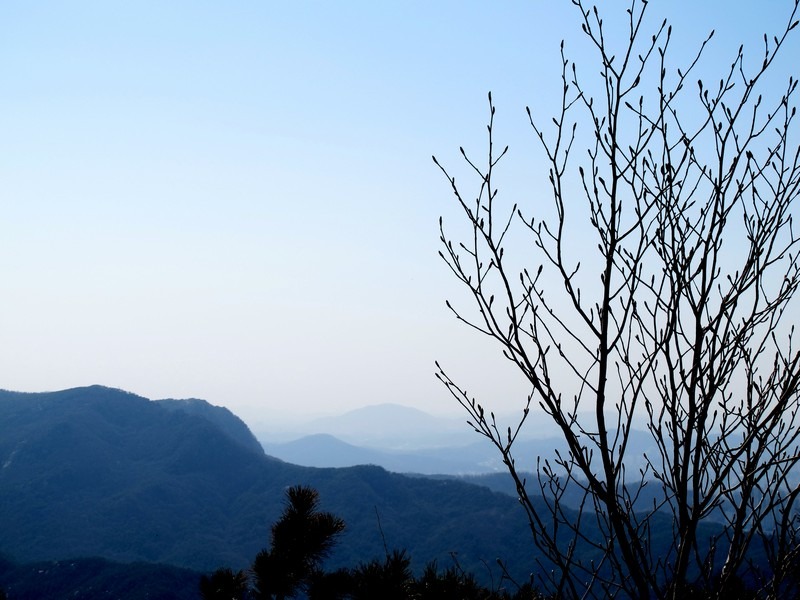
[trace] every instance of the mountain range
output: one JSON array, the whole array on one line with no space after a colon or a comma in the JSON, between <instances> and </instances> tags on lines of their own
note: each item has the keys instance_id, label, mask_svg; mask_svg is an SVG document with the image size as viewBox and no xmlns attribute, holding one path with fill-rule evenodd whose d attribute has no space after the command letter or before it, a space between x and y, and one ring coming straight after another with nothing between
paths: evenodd
<instances>
[{"instance_id":1,"label":"mountain range","mask_svg":"<svg viewBox=\"0 0 800 600\"><path fill-rule=\"evenodd\" d=\"M0 392L0 551L15 562L54 561L91 556L113 561L159 563L207 572L221 566L244 569L269 541L269 526L281 514L286 487L301 484L319 489L323 508L343 518L348 526L330 559L330 566L350 566L383 555L386 548L406 548L416 569L432 559L450 565L455 552L462 568L478 573L498 558L506 560L511 573L525 580L535 563L524 513L512 497L462 482L403 476L373 465L344 468L313 468L297 466L266 455L247 427L233 413L200 400L153 401L116 389L94 386L47 393Z\"/></svg>"},{"instance_id":2,"label":"mountain range","mask_svg":"<svg viewBox=\"0 0 800 600\"><path fill-rule=\"evenodd\" d=\"M339 414L307 419L295 419L290 423L282 423L278 426L259 423L254 432L258 439L267 444L281 444L317 434L330 435L346 443L359 447L400 452L414 451L450 447L462 447L474 443L479 437L469 425L467 415L445 416L434 415L416 408L390 403L382 403L362 407ZM525 427L520 435L522 439L539 440L557 437L559 433L557 428L543 411L537 408L530 411ZM498 425L503 429L508 425L515 425L521 413L497 414Z\"/></svg>"},{"instance_id":3,"label":"mountain range","mask_svg":"<svg viewBox=\"0 0 800 600\"><path fill-rule=\"evenodd\" d=\"M366 464L378 465L390 471L401 473L468 476L507 473L498 450L489 440L475 432L464 419L451 419L433 416L417 409L390 404L381 404L354 410L338 416L295 424L293 436L286 433L278 436L263 431L258 436L267 454L295 464L314 467L345 467ZM550 419L540 411L532 411L514 446L514 456L518 468L523 471L535 472L537 459L554 459L556 451L567 452L563 440L556 436ZM633 429L629 441L629 467L644 467L644 454L656 455L652 435ZM514 415L498 417L498 423L514 424Z\"/></svg>"}]
</instances>

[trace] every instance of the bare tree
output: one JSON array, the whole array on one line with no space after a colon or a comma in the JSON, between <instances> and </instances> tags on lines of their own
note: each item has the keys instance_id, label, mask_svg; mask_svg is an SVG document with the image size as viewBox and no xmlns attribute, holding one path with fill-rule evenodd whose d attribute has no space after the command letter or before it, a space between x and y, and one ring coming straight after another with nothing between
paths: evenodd
<instances>
[{"instance_id":1,"label":"bare tree","mask_svg":"<svg viewBox=\"0 0 800 600\"><path fill-rule=\"evenodd\" d=\"M474 301L466 310L447 302L457 318L493 340L532 388L517 423L507 428L438 365L438 377L470 415L470 424L496 446L515 483L537 547L544 555L541 582L560 597L684 598L694 590L730 599L747 584L765 598L786 595L797 566L800 352L794 339L795 297L800 281L793 217L800 188L800 151L794 122L797 81L791 77L778 97L761 97L781 50L797 24L798 0L793 1L786 27L774 37L764 36L763 53L751 69L741 48L712 86L697 77L710 34L688 65L670 65L671 26L665 21L646 32L647 1L633 0L626 14L627 40L611 39L597 10L575 0L582 31L596 52L598 64L587 79L561 48L561 109L545 127L527 111L531 128L550 165L548 195L555 209L553 218L540 219L541 206L502 203L494 174L507 149L497 152L493 138L495 107L489 95L488 162L480 164L460 150L476 181L477 192L468 192L442 165L470 231L454 240L441 222L442 257ZM539 462L534 480L527 483L514 458L515 443L533 405L542 408L560 431L567 450ZM635 458L629 445L636 420L643 422L656 451ZM575 244L586 224L594 234L590 244ZM580 490L579 501L565 506L566 490Z\"/></svg>"}]
</instances>

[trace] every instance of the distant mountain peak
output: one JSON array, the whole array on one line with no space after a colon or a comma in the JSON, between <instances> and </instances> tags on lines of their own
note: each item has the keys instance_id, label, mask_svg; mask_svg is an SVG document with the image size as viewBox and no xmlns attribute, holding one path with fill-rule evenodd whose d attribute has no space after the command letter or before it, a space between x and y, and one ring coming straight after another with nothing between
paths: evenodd
<instances>
[{"instance_id":1,"label":"distant mountain peak","mask_svg":"<svg viewBox=\"0 0 800 600\"><path fill-rule=\"evenodd\" d=\"M435 416L417 408L393 403L383 403L361 407L336 416L321 417L308 422L304 428L304 434L326 433L352 444L369 447L380 447L386 449L403 449L444 445L451 445L454 436L464 441L471 434L459 421Z\"/></svg>"},{"instance_id":2,"label":"distant mountain peak","mask_svg":"<svg viewBox=\"0 0 800 600\"><path fill-rule=\"evenodd\" d=\"M353 409L346 412L340 416L343 417L358 415L369 415L376 414L382 416L390 414L399 414L434 419L435 417L429 413L417 408L395 403L377 403Z\"/></svg>"}]
</instances>

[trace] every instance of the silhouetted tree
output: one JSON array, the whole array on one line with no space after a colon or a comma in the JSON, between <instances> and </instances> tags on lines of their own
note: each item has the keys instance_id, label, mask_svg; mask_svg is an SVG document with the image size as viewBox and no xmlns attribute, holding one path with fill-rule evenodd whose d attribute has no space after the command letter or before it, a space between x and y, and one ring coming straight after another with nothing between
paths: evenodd
<instances>
[{"instance_id":1,"label":"silhouetted tree","mask_svg":"<svg viewBox=\"0 0 800 600\"><path fill-rule=\"evenodd\" d=\"M420 600L482 600L486 598L487 590L477 582L473 574L464 573L454 566L439 572L436 563L432 562L427 565L421 576L416 583L415 589Z\"/></svg>"},{"instance_id":2,"label":"silhouetted tree","mask_svg":"<svg viewBox=\"0 0 800 600\"><path fill-rule=\"evenodd\" d=\"M249 589L247 575L242 571L234 572L228 568L220 568L214 572L211 576L202 576L200 583L200 587L201 595L204 600L245 600L248 596Z\"/></svg>"},{"instance_id":3,"label":"silhouetted tree","mask_svg":"<svg viewBox=\"0 0 800 600\"><path fill-rule=\"evenodd\" d=\"M440 572L437 568L436 561L428 564L419 578L415 580L411 597L417 600L545 600L545 597L532 588L530 582L519 586L510 581L510 587L514 589L513 594L502 586L498 589L490 589L479 583L473 574L463 571L458 564L450 567ZM507 582L507 578L503 578L502 582Z\"/></svg>"},{"instance_id":4,"label":"silhouetted tree","mask_svg":"<svg viewBox=\"0 0 800 600\"><path fill-rule=\"evenodd\" d=\"M261 551L256 557L252 567L256 598L282 600L292 596L305 585L335 544L336 538L344 529L344 521L330 513L318 511L319 499L318 492L312 488L304 486L295 486L287 489L287 504L281 517L272 527L270 548Z\"/></svg>"},{"instance_id":5,"label":"silhouetted tree","mask_svg":"<svg viewBox=\"0 0 800 600\"><path fill-rule=\"evenodd\" d=\"M309 578L307 589L308 600L344 600L350 597L353 587L353 576L349 569L342 568L331 572L315 571Z\"/></svg>"},{"instance_id":6,"label":"silhouetted tree","mask_svg":"<svg viewBox=\"0 0 800 600\"><path fill-rule=\"evenodd\" d=\"M413 575L410 569L410 560L404 551L395 551L387 554L383 561L376 559L363 564L356 568L353 573L353 588L351 594L352 600L369 600L377 598L384 600L405 600L410 599L414 581Z\"/></svg>"},{"instance_id":7,"label":"silhouetted tree","mask_svg":"<svg viewBox=\"0 0 800 600\"><path fill-rule=\"evenodd\" d=\"M547 178L552 217L539 202L524 207L501 203L495 169L506 152L494 149L495 107L489 95L488 160L482 167L461 150L478 189L469 193L440 163L468 225L468 233L453 240L440 219L443 258L472 300L472 313L448 303L457 317L491 339L531 385L518 420L508 428L439 366L438 376L469 414L472 426L496 446L513 479L536 544L549 561L541 568L547 588L564 597L581 598L587 589L597 597L682 598L692 587L725 599L745 581L760 582L765 593L780 598L786 575L796 562L797 507L800 419L800 349L794 340L795 298L800 280L799 243L792 226L800 190L800 152L795 124L797 81L790 76L784 90L769 98L768 75L795 26L798 1L791 2L787 24L775 37L764 36L762 56L754 63L746 62L741 48L713 84L691 84L711 36L700 45L695 58L677 68L669 63L673 29L664 21L646 32L647 1L632 0L624 17L627 39L613 37L597 9L574 0L583 33L597 54L589 79L561 52L560 111L545 128L528 112L529 122L550 166ZM532 405L541 407L559 430L567 450L537 464L537 477L528 483L517 468L514 444ZM645 423L652 447L645 456L633 457L629 442L636 421ZM581 491L576 513L563 511L565 489ZM767 546L768 571L752 562L760 544Z\"/></svg>"}]
</instances>

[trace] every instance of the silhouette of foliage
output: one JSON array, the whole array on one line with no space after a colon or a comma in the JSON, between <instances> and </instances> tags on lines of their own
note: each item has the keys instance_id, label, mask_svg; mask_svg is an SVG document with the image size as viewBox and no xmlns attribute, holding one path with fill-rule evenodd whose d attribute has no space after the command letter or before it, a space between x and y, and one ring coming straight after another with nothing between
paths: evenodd
<instances>
[{"instance_id":1,"label":"silhouette of foliage","mask_svg":"<svg viewBox=\"0 0 800 600\"><path fill-rule=\"evenodd\" d=\"M344 600L349 598L353 587L353 579L351 571L345 567L331 572L325 572L321 570L316 571L310 576L307 588L307 595L309 600Z\"/></svg>"},{"instance_id":2,"label":"silhouette of foliage","mask_svg":"<svg viewBox=\"0 0 800 600\"><path fill-rule=\"evenodd\" d=\"M352 574L354 583L351 595L352 600L367 600L380 597L386 600L403 600L410 597L412 591L414 579L410 567L410 560L404 551L394 551L388 554L383 561L374 559L357 567Z\"/></svg>"},{"instance_id":3,"label":"silhouette of foliage","mask_svg":"<svg viewBox=\"0 0 800 600\"><path fill-rule=\"evenodd\" d=\"M228 568L220 568L214 572L211 576L203 576L199 584L201 595L204 600L247 600L249 593L249 588L247 576L244 571L235 572Z\"/></svg>"},{"instance_id":4,"label":"silhouette of foliage","mask_svg":"<svg viewBox=\"0 0 800 600\"><path fill-rule=\"evenodd\" d=\"M344 530L344 522L333 514L319 511L319 494L315 489L305 486L295 486L287 489L287 504L281 517L272 527L271 547L258 553L252 567L255 583L256 598L282 600L293 595L308 582L309 578L319 567L323 559L327 557L335 542L336 537Z\"/></svg>"},{"instance_id":5,"label":"silhouette of foliage","mask_svg":"<svg viewBox=\"0 0 800 600\"><path fill-rule=\"evenodd\" d=\"M436 562L431 562L425 568L416 585L417 594L421 600L435 599L448 600L480 600L486 597L486 589L478 584L473 574L465 573L456 566L451 566L442 572L438 571Z\"/></svg>"}]
</instances>

